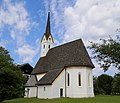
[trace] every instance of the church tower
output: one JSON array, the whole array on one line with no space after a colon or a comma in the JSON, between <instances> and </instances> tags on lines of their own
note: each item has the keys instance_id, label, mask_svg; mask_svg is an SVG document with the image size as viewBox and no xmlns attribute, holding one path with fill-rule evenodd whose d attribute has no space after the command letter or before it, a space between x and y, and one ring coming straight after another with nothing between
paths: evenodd
<instances>
[{"instance_id":1,"label":"church tower","mask_svg":"<svg viewBox=\"0 0 120 103\"><path fill-rule=\"evenodd\" d=\"M47 21L46 30L41 40L41 57L47 56L46 55L50 48L51 49L53 47L54 41L51 33L50 24L50 9L48 12L48 16Z\"/></svg>"}]
</instances>

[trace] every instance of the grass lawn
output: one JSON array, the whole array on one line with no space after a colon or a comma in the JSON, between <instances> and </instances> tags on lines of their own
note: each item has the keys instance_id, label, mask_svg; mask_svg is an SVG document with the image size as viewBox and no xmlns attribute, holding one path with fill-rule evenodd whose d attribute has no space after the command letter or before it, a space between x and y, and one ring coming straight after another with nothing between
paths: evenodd
<instances>
[{"instance_id":1,"label":"grass lawn","mask_svg":"<svg viewBox=\"0 0 120 103\"><path fill-rule=\"evenodd\" d=\"M23 98L8 100L7 100L2 103L120 103L120 96L97 96L94 98L80 98L82 99L78 98L80 99L76 98L66 98L52 99L43 99L29 98Z\"/></svg>"}]
</instances>

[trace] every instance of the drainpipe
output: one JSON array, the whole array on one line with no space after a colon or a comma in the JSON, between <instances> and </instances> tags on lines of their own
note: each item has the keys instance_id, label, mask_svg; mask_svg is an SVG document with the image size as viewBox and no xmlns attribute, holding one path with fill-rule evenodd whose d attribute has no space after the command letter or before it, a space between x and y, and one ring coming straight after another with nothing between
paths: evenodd
<instances>
[{"instance_id":1,"label":"drainpipe","mask_svg":"<svg viewBox=\"0 0 120 103\"><path fill-rule=\"evenodd\" d=\"M65 97L67 97L67 93L66 82L66 67L65 69Z\"/></svg>"}]
</instances>

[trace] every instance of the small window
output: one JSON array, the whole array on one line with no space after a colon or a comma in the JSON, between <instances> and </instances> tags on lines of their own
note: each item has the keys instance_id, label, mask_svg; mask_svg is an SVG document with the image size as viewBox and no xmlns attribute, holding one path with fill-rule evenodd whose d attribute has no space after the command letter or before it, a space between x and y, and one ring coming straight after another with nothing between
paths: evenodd
<instances>
[{"instance_id":1,"label":"small window","mask_svg":"<svg viewBox=\"0 0 120 103\"><path fill-rule=\"evenodd\" d=\"M43 45L43 48L45 48L45 45Z\"/></svg>"},{"instance_id":2,"label":"small window","mask_svg":"<svg viewBox=\"0 0 120 103\"><path fill-rule=\"evenodd\" d=\"M50 45L48 47L50 50Z\"/></svg>"},{"instance_id":3,"label":"small window","mask_svg":"<svg viewBox=\"0 0 120 103\"><path fill-rule=\"evenodd\" d=\"M79 73L78 76L78 85L81 86L81 73Z\"/></svg>"},{"instance_id":4,"label":"small window","mask_svg":"<svg viewBox=\"0 0 120 103\"><path fill-rule=\"evenodd\" d=\"M51 38L49 38L49 41L51 41Z\"/></svg>"},{"instance_id":5,"label":"small window","mask_svg":"<svg viewBox=\"0 0 120 103\"><path fill-rule=\"evenodd\" d=\"M44 87L44 91L46 91L46 87Z\"/></svg>"},{"instance_id":6,"label":"small window","mask_svg":"<svg viewBox=\"0 0 120 103\"><path fill-rule=\"evenodd\" d=\"M88 75L88 86L90 86L90 72Z\"/></svg>"},{"instance_id":7,"label":"small window","mask_svg":"<svg viewBox=\"0 0 120 103\"><path fill-rule=\"evenodd\" d=\"M70 75L71 74L67 73L67 86L70 86Z\"/></svg>"}]
</instances>

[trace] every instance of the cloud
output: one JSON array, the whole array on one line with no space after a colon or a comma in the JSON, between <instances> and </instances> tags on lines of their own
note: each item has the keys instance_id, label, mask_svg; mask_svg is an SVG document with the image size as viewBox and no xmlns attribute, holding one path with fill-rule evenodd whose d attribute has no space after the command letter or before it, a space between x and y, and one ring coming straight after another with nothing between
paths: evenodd
<instances>
[{"instance_id":1,"label":"cloud","mask_svg":"<svg viewBox=\"0 0 120 103\"><path fill-rule=\"evenodd\" d=\"M31 25L30 27L31 23L32 24L29 18L29 15L26 9L25 10L25 6L24 2L18 2L12 3L11 0L4 0L2 7L1 5L0 14L0 26L1 24L0 28L4 28L5 26L9 26L10 30L11 28L10 33L10 35L12 39L17 41L17 45L21 45L25 42L25 38L28 34L29 35ZM21 40L19 42L19 38L21 35L21 39L20 37Z\"/></svg>"},{"instance_id":2,"label":"cloud","mask_svg":"<svg viewBox=\"0 0 120 103\"><path fill-rule=\"evenodd\" d=\"M30 63L34 62L32 61L36 54L39 50L39 49L38 47L35 51L35 48L31 48L30 45L24 45L20 47L19 46L18 50L14 51L19 54L20 58L21 61L25 63L28 62L32 62Z\"/></svg>"},{"instance_id":3,"label":"cloud","mask_svg":"<svg viewBox=\"0 0 120 103\"><path fill-rule=\"evenodd\" d=\"M65 0L58 1L56 0L52 0L50 4L51 4L51 8L53 24L53 35L58 36L56 37L60 39L59 42L61 41L61 43L67 42L73 40L81 38L85 41L86 45L89 45L88 41L94 41L98 42L100 38L106 38L110 37L107 35L112 35L114 38L116 34L115 33L116 29L120 27L120 13L119 15L120 9L120 1L118 0L73 0L73 2ZM47 5L49 4L47 0Z\"/></svg>"},{"instance_id":4,"label":"cloud","mask_svg":"<svg viewBox=\"0 0 120 103\"><path fill-rule=\"evenodd\" d=\"M64 23L66 31L64 35L64 41L67 42L75 39L82 38L83 38L85 42L92 41L99 41L97 40L101 38L105 38L109 35L115 36L115 33L116 29L120 27L120 8L120 1L118 0L76 0L76 2L74 6L70 6L65 8L64 12L65 20L64 18Z\"/></svg>"},{"instance_id":5,"label":"cloud","mask_svg":"<svg viewBox=\"0 0 120 103\"><path fill-rule=\"evenodd\" d=\"M3 32L7 27L7 31L9 31L8 36L9 34L11 38L10 38L14 43L17 49L15 50L16 52L14 53L18 53L18 54L20 58L22 63L28 62L32 62L32 60L37 52L35 51L37 48L37 45L33 46L36 47L36 48L32 48L32 45L27 43L26 39L29 35L30 37L30 33L34 26L35 28L36 26L36 22L32 21L32 20L29 13L26 8L25 6L25 2L21 1L18 1L12 2L12 0L3 0L2 4L0 6L0 29L1 37L4 36ZM7 45L6 42L1 42L0 44L5 47ZM3 41L4 41L3 37L2 40Z\"/></svg>"},{"instance_id":6,"label":"cloud","mask_svg":"<svg viewBox=\"0 0 120 103\"><path fill-rule=\"evenodd\" d=\"M4 47L5 49L6 45L7 43L8 45L8 41L6 39L5 41L1 39L0 40L0 46Z\"/></svg>"},{"instance_id":7,"label":"cloud","mask_svg":"<svg viewBox=\"0 0 120 103\"><path fill-rule=\"evenodd\" d=\"M120 28L120 0L73 0L72 4L71 5L71 1L63 0L57 1L59 0L52 0L51 3L51 9L53 18L54 25L53 25L56 32L54 32L55 34L54 33L55 37L57 33L58 36L55 38L60 38L58 42L61 44L62 43L68 42L74 40L82 38L84 42L84 43L87 47L89 45L89 41L98 42L100 42L99 39L105 39L109 38L109 35L114 38L117 35L116 30ZM100 69L95 69L94 72L95 75L99 75L100 74L104 72ZM97 65L96 61L95 63L94 61L95 65ZM99 68L99 66L96 66L96 68ZM112 70L113 69L109 70L112 71ZM109 72L108 70L107 74Z\"/></svg>"}]
</instances>

